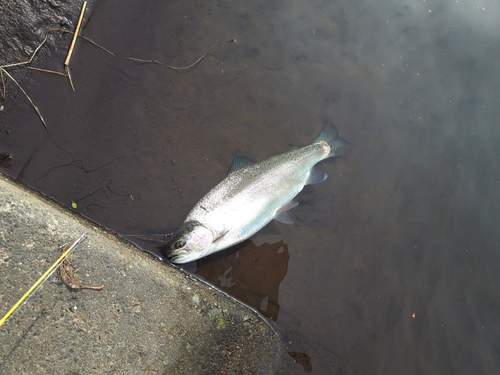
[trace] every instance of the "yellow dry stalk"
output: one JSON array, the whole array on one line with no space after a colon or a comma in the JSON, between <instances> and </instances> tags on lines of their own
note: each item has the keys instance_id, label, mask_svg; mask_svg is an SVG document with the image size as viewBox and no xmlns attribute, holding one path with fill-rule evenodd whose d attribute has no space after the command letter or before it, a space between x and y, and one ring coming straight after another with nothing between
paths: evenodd
<instances>
[{"instance_id":1,"label":"yellow dry stalk","mask_svg":"<svg viewBox=\"0 0 500 375\"><path fill-rule=\"evenodd\" d=\"M84 241L87 237L87 235L83 234L71 245L64 251L61 255L49 268L28 290L13 306L4 316L0 321L0 327L3 326L6 321L32 293L54 272L61 263L77 245Z\"/></svg>"}]
</instances>

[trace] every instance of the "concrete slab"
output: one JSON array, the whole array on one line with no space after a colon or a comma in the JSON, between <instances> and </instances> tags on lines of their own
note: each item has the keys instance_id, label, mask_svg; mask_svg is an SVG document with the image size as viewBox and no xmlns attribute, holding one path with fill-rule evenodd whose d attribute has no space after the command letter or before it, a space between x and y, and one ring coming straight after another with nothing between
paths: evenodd
<instances>
[{"instance_id":1,"label":"concrete slab","mask_svg":"<svg viewBox=\"0 0 500 375\"><path fill-rule=\"evenodd\" d=\"M126 242L75 214L0 175L0 317L4 315L10 308L60 255L59 247L65 243L74 241L85 232L89 237L70 254L71 263L79 270L75 276L82 285L104 284L103 290L74 290L67 287L62 281L57 270L0 329L0 374L13 374L139 373L188 374L271 374L288 370L277 370L283 351L280 337L257 313L227 296L167 264L158 261Z\"/></svg>"}]
</instances>

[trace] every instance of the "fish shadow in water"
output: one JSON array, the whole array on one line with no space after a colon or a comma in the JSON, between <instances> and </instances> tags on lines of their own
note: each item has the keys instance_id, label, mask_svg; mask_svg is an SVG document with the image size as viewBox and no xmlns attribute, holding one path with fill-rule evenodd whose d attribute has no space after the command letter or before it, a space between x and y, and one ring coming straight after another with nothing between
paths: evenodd
<instances>
[{"instance_id":1,"label":"fish shadow in water","mask_svg":"<svg viewBox=\"0 0 500 375\"><path fill-rule=\"evenodd\" d=\"M258 310L265 316L273 320L277 320L279 313L279 287L287 273L289 257L288 244L281 241L271 244L267 243L257 246L250 239L227 250L211 255L203 259L197 260L197 267L195 273L214 285Z\"/></svg>"}]
</instances>

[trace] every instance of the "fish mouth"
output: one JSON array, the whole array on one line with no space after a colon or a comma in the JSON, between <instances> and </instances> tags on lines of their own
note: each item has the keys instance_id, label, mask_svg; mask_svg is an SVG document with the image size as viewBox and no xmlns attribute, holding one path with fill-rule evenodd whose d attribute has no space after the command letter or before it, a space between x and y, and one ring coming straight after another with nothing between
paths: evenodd
<instances>
[{"instance_id":1,"label":"fish mouth","mask_svg":"<svg viewBox=\"0 0 500 375\"><path fill-rule=\"evenodd\" d=\"M182 264L199 259L202 256L194 252L186 250L171 249L168 244L158 249L160 253L172 263L178 264Z\"/></svg>"},{"instance_id":2,"label":"fish mouth","mask_svg":"<svg viewBox=\"0 0 500 375\"><path fill-rule=\"evenodd\" d=\"M168 245L163 247L160 251L164 257L165 256L171 263L182 264L190 262L198 259L204 256L198 252L186 249L171 249Z\"/></svg>"},{"instance_id":3,"label":"fish mouth","mask_svg":"<svg viewBox=\"0 0 500 375\"><path fill-rule=\"evenodd\" d=\"M196 254L190 253L186 253L182 254L171 254L167 257L170 262L177 264L184 264L189 262L194 261L200 258L201 257Z\"/></svg>"}]
</instances>

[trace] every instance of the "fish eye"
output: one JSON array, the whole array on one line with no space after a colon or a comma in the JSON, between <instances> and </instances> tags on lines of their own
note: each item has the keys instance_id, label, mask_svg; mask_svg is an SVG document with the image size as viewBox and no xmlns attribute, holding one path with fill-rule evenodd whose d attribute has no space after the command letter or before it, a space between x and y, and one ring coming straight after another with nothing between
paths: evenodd
<instances>
[{"instance_id":1,"label":"fish eye","mask_svg":"<svg viewBox=\"0 0 500 375\"><path fill-rule=\"evenodd\" d=\"M179 240L174 243L174 248L177 249L183 248L186 244L186 241L184 240Z\"/></svg>"}]
</instances>

